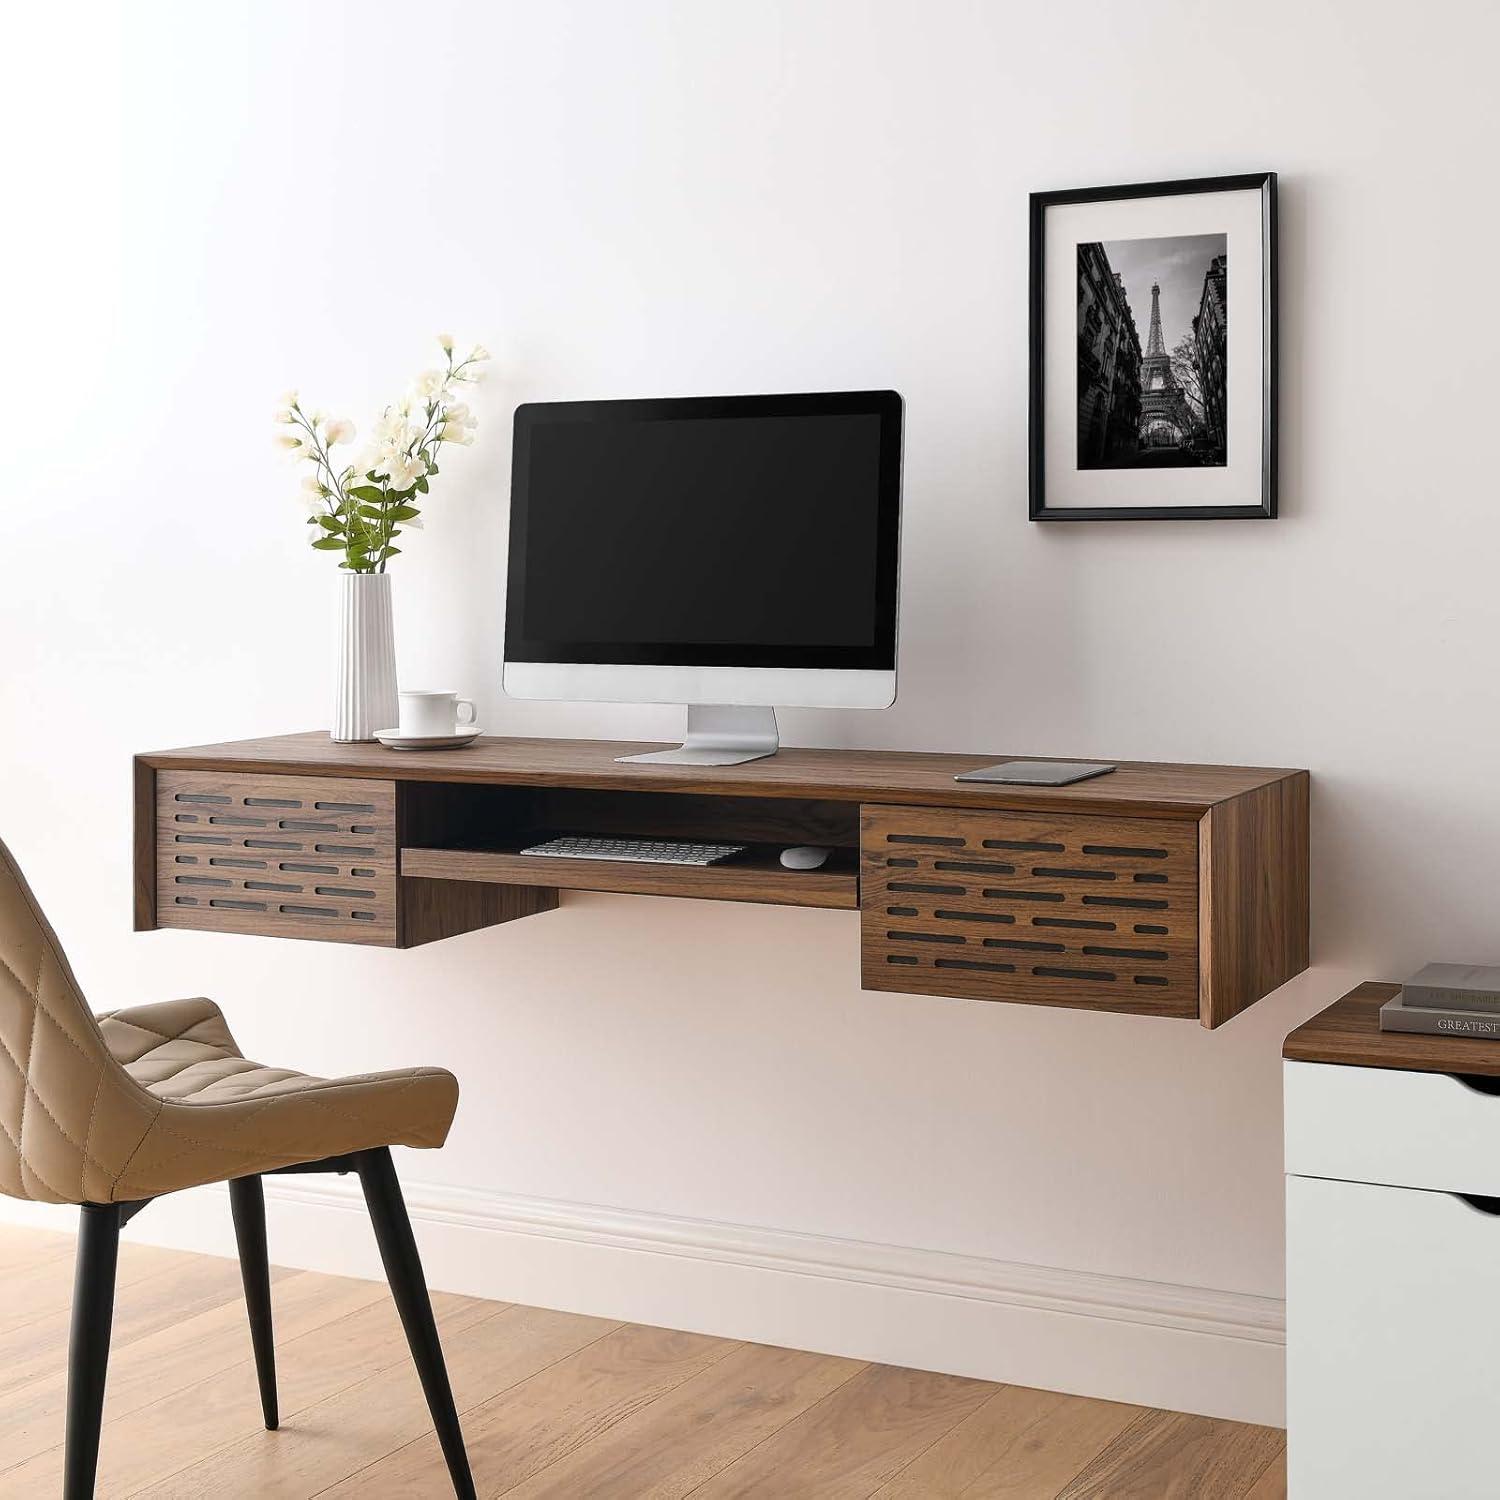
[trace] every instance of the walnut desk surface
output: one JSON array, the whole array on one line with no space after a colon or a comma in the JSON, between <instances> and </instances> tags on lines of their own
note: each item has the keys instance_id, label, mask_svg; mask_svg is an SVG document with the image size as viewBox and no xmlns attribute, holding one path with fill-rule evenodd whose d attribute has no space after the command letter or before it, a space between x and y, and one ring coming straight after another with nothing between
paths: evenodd
<instances>
[{"instance_id":1,"label":"walnut desk surface","mask_svg":"<svg viewBox=\"0 0 1500 1500\"><path fill-rule=\"evenodd\" d=\"M644 743L485 736L461 751L397 752L311 732L145 753L136 757L136 924L408 947L556 908L560 888L860 910L862 984L868 989L1189 1017L1217 1026L1307 966L1308 774L1300 769L1124 762L1111 774L1056 789L957 783L953 776L1011 756L794 748L743 766L708 768L618 763L617 757L658 747ZM720 839L751 846L745 857L712 867L639 866L615 861L559 861L524 855L526 844L553 832ZM775 856L787 844L828 845L835 854L820 871L786 871Z\"/></svg>"},{"instance_id":2,"label":"walnut desk surface","mask_svg":"<svg viewBox=\"0 0 1500 1500\"><path fill-rule=\"evenodd\" d=\"M482 736L466 749L428 752L390 751L375 743L333 743L324 730L145 753L137 758L147 766L441 782L840 800L968 808L1114 813L1132 817L1198 818L1217 805L1289 778L1306 780L1307 772L1289 769L1122 761L1115 772L1067 787L1047 788L956 783L954 775L1022 755L998 753L972 755L895 751L783 748L774 757L740 766L698 768L653 764L616 764L616 758L668 747L646 742Z\"/></svg>"}]
</instances>

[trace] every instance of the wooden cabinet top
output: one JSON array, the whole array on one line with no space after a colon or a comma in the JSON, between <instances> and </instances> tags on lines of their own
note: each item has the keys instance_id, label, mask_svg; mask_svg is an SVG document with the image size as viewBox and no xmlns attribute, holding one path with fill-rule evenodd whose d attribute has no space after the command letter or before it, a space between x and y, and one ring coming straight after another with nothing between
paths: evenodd
<instances>
[{"instance_id":1,"label":"wooden cabinet top","mask_svg":"<svg viewBox=\"0 0 1500 1500\"><path fill-rule=\"evenodd\" d=\"M860 750L783 748L775 757L735 767L700 768L616 763L616 757L662 747L647 743L484 736L466 749L435 752L390 751L377 744L336 743L320 731L151 752L137 758L149 767L375 778L393 780L692 793L703 795L802 799L1051 812L1089 812L1139 817L1197 819L1214 807L1288 778L1306 778L1304 770L1122 761L1114 773L1059 789L956 783L954 774L1015 757L999 753L969 755Z\"/></svg>"},{"instance_id":2,"label":"wooden cabinet top","mask_svg":"<svg viewBox=\"0 0 1500 1500\"><path fill-rule=\"evenodd\" d=\"M1401 991L1397 983L1367 981L1293 1031L1285 1040L1282 1057L1289 1060L1415 1071L1425 1071L1500 1077L1500 1041L1483 1038L1380 1031L1379 1007Z\"/></svg>"}]
</instances>

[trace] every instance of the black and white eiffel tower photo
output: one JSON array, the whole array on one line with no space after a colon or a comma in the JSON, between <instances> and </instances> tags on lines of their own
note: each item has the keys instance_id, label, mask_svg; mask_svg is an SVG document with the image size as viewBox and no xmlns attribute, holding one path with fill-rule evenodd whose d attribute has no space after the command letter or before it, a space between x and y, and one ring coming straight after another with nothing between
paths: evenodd
<instances>
[{"instance_id":1,"label":"black and white eiffel tower photo","mask_svg":"<svg viewBox=\"0 0 1500 1500\"><path fill-rule=\"evenodd\" d=\"M1227 461L1227 236L1218 234L1083 243L1078 245L1078 301L1077 464L1080 469L1223 467Z\"/></svg>"}]
</instances>

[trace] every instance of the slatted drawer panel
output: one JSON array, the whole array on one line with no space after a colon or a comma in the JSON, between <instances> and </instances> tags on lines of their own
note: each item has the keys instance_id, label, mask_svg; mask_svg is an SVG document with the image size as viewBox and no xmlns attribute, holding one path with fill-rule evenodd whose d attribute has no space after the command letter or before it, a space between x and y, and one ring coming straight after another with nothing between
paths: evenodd
<instances>
[{"instance_id":1,"label":"slatted drawer panel","mask_svg":"<svg viewBox=\"0 0 1500 1500\"><path fill-rule=\"evenodd\" d=\"M862 972L864 988L1190 1017L1198 1015L1198 848L1196 823L895 807L864 808L861 839Z\"/></svg>"},{"instance_id":2,"label":"slatted drawer panel","mask_svg":"<svg viewBox=\"0 0 1500 1500\"><path fill-rule=\"evenodd\" d=\"M163 770L156 782L157 926L392 945L396 942L397 851L394 783L368 780Z\"/></svg>"}]
</instances>

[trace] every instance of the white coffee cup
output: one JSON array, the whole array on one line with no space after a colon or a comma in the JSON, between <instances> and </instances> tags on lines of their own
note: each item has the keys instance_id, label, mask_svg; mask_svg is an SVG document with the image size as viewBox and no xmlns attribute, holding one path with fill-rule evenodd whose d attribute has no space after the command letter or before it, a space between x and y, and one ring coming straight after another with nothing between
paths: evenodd
<instances>
[{"instance_id":1,"label":"white coffee cup","mask_svg":"<svg viewBox=\"0 0 1500 1500\"><path fill-rule=\"evenodd\" d=\"M476 709L472 701L459 698L455 691L413 690L399 692L399 734L412 738L430 738L452 736L473 725L476 720Z\"/></svg>"}]
</instances>

